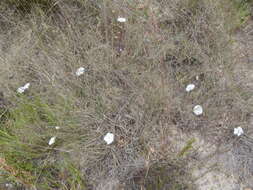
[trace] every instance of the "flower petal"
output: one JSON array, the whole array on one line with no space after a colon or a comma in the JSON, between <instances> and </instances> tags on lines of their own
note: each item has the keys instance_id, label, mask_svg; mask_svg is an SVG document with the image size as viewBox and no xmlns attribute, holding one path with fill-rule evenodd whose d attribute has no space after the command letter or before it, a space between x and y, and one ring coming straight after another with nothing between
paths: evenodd
<instances>
[{"instance_id":1,"label":"flower petal","mask_svg":"<svg viewBox=\"0 0 253 190\"><path fill-rule=\"evenodd\" d=\"M23 87L24 89L28 89L30 87L30 83L26 83Z\"/></svg>"},{"instance_id":2,"label":"flower petal","mask_svg":"<svg viewBox=\"0 0 253 190\"><path fill-rule=\"evenodd\" d=\"M56 136L52 137L51 137L48 143L50 145L54 144L56 140Z\"/></svg>"},{"instance_id":3,"label":"flower petal","mask_svg":"<svg viewBox=\"0 0 253 190\"><path fill-rule=\"evenodd\" d=\"M234 135L241 136L244 132L242 128L240 127L236 127L238 128L234 128Z\"/></svg>"},{"instance_id":4,"label":"flower petal","mask_svg":"<svg viewBox=\"0 0 253 190\"><path fill-rule=\"evenodd\" d=\"M104 137L104 141L109 145L110 144L114 141L114 134L110 133L107 133Z\"/></svg>"},{"instance_id":5,"label":"flower petal","mask_svg":"<svg viewBox=\"0 0 253 190\"><path fill-rule=\"evenodd\" d=\"M193 111L195 115L199 115L203 114L203 109L201 105L196 105L193 109Z\"/></svg>"},{"instance_id":6,"label":"flower petal","mask_svg":"<svg viewBox=\"0 0 253 190\"><path fill-rule=\"evenodd\" d=\"M126 22L126 18L120 17L119 18L118 16L117 21L122 23Z\"/></svg>"},{"instance_id":7,"label":"flower petal","mask_svg":"<svg viewBox=\"0 0 253 190\"><path fill-rule=\"evenodd\" d=\"M83 73L84 75L85 69L84 67L81 67L77 69L76 74L78 76L82 75Z\"/></svg>"},{"instance_id":8,"label":"flower petal","mask_svg":"<svg viewBox=\"0 0 253 190\"><path fill-rule=\"evenodd\" d=\"M195 85L193 84L189 84L188 86L187 84L186 91L188 92L192 91L195 87Z\"/></svg>"},{"instance_id":9,"label":"flower petal","mask_svg":"<svg viewBox=\"0 0 253 190\"><path fill-rule=\"evenodd\" d=\"M19 87L17 90L17 92L21 94L24 93L25 90L24 87Z\"/></svg>"}]
</instances>

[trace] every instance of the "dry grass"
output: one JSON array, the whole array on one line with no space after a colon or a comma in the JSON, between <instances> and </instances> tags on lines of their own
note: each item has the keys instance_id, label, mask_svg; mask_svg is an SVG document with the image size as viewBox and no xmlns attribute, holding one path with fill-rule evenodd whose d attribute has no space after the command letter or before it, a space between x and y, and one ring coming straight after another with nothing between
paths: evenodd
<instances>
[{"instance_id":1,"label":"dry grass","mask_svg":"<svg viewBox=\"0 0 253 190\"><path fill-rule=\"evenodd\" d=\"M227 25L227 16L222 2L191 0L180 0L166 1L158 0L138 2L134 1L116 1L112 0L102 1L79 0L74 2L64 1L49 1L41 6L38 2L26 4L16 4L11 1L1 2L0 11L1 24L0 37L0 84L3 97L0 96L1 131L0 135L1 159L3 163L5 181L23 185L37 189L69 189L73 190L90 189L168 189L176 190L196 188L187 163L191 163L193 159L191 142L183 138L181 142L176 141L175 134L198 132L208 141L220 148L225 144L232 144L235 139L232 132L235 126L248 127L247 118L252 110L251 99L244 96L246 92L240 89L233 74L235 62L231 55L231 47L233 43L229 32L239 23ZM115 142L111 145L106 145L103 141L103 137L108 131L115 134ZM197 118L192 112L192 107L197 104L203 105L204 114ZM24 95L17 95L16 89L28 82L32 83L30 88ZM185 92L185 86L190 83L196 83L196 89L189 94ZM75 72L81 65L88 70L80 77L75 76ZM57 136L56 143L51 148L47 144L51 136ZM22 181L22 173L31 176L28 184ZM127 23L116 22L118 16L127 17ZM54 126L61 126L60 130L55 130ZM4 169L11 168L14 173ZM177 133L173 133L175 128Z\"/></svg>"}]
</instances>

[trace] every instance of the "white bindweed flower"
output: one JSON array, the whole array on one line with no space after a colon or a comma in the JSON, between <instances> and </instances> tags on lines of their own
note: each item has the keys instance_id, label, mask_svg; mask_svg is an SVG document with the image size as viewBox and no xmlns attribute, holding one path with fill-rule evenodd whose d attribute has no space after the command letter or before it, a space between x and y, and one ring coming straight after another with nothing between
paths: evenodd
<instances>
[{"instance_id":1,"label":"white bindweed flower","mask_svg":"<svg viewBox=\"0 0 253 190\"><path fill-rule=\"evenodd\" d=\"M26 83L23 87L24 89L28 89L30 87L30 83Z\"/></svg>"},{"instance_id":2,"label":"white bindweed flower","mask_svg":"<svg viewBox=\"0 0 253 190\"><path fill-rule=\"evenodd\" d=\"M196 105L195 107L194 105L193 111L195 115L199 115L203 114L203 110L202 106L198 105Z\"/></svg>"},{"instance_id":3,"label":"white bindweed flower","mask_svg":"<svg viewBox=\"0 0 253 190\"><path fill-rule=\"evenodd\" d=\"M242 128L240 127L236 127L238 128L234 128L234 135L241 136L244 132Z\"/></svg>"},{"instance_id":4,"label":"white bindweed flower","mask_svg":"<svg viewBox=\"0 0 253 190\"><path fill-rule=\"evenodd\" d=\"M104 141L109 145L110 144L114 141L114 134L110 133L107 133L104 137Z\"/></svg>"},{"instance_id":5,"label":"white bindweed flower","mask_svg":"<svg viewBox=\"0 0 253 190\"><path fill-rule=\"evenodd\" d=\"M25 90L26 90L30 87L30 83L27 83L23 86L18 88L17 91L17 92L21 94L25 92Z\"/></svg>"},{"instance_id":6,"label":"white bindweed flower","mask_svg":"<svg viewBox=\"0 0 253 190\"><path fill-rule=\"evenodd\" d=\"M195 87L195 85L193 84L189 84L188 86L187 84L186 91L188 92L192 91Z\"/></svg>"},{"instance_id":7,"label":"white bindweed flower","mask_svg":"<svg viewBox=\"0 0 253 190\"><path fill-rule=\"evenodd\" d=\"M24 87L19 87L17 90L17 92L21 94L25 92L25 91Z\"/></svg>"},{"instance_id":8,"label":"white bindweed flower","mask_svg":"<svg viewBox=\"0 0 253 190\"><path fill-rule=\"evenodd\" d=\"M14 185L10 183L6 183L5 186L8 188L12 188L13 186Z\"/></svg>"},{"instance_id":9,"label":"white bindweed flower","mask_svg":"<svg viewBox=\"0 0 253 190\"><path fill-rule=\"evenodd\" d=\"M56 137L56 136L52 137L51 137L48 144L51 145L55 143Z\"/></svg>"},{"instance_id":10,"label":"white bindweed flower","mask_svg":"<svg viewBox=\"0 0 253 190\"><path fill-rule=\"evenodd\" d=\"M77 69L76 74L78 76L82 75L83 73L84 75L85 69L84 67L81 67Z\"/></svg>"},{"instance_id":11,"label":"white bindweed flower","mask_svg":"<svg viewBox=\"0 0 253 190\"><path fill-rule=\"evenodd\" d=\"M58 126L56 126L55 129L58 130L61 128Z\"/></svg>"},{"instance_id":12,"label":"white bindweed flower","mask_svg":"<svg viewBox=\"0 0 253 190\"><path fill-rule=\"evenodd\" d=\"M126 22L126 18L120 17L119 18L118 16L117 21L122 23Z\"/></svg>"}]
</instances>

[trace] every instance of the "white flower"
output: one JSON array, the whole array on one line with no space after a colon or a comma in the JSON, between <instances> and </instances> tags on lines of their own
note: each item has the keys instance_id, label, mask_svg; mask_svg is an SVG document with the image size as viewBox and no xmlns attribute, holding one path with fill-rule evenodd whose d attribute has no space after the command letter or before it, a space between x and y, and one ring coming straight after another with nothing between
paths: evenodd
<instances>
[{"instance_id":1,"label":"white flower","mask_svg":"<svg viewBox=\"0 0 253 190\"><path fill-rule=\"evenodd\" d=\"M8 187L11 188L13 187L13 184L9 183L6 183L5 185L8 189Z\"/></svg>"},{"instance_id":2,"label":"white flower","mask_svg":"<svg viewBox=\"0 0 253 190\"><path fill-rule=\"evenodd\" d=\"M84 75L85 69L84 67L81 67L77 69L76 74L78 76L82 75L83 73Z\"/></svg>"},{"instance_id":3,"label":"white flower","mask_svg":"<svg viewBox=\"0 0 253 190\"><path fill-rule=\"evenodd\" d=\"M199 80L199 76L197 74L196 79L197 80Z\"/></svg>"},{"instance_id":4,"label":"white flower","mask_svg":"<svg viewBox=\"0 0 253 190\"><path fill-rule=\"evenodd\" d=\"M122 23L125 22L126 22L126 18L120 17L119 18L118 16L117 21Z\"/></svg>"},{"instance_id":5,"label":"white flower","mask_svg":"<svg viewBox=\"0 0 253 190\"><path fill-rule=\"evenodd\" d=\"M23 87L24 89L28 89L30 87L30 83L26 83Z\"/></svg>"},{"instance_id":6,"label":"white flower","mask_svg":"<svg viewBox=\"0 0 253 190\"><path fill-rule=\"evenodd\" d=\"M194 105L193 111L195 115L199 115L203 114L203 110L202 106L198 105L196 105L195 107Z\"/></svg>"},{"instance_id":7,"label":"white flower","mask_svg":"<svg viewBox=\"0 0 253 190\"><path fill-rule=\"evenodd\" d=\"M241 136L244 132L242 128L240 127L236 127L238 128L234 128L234 135Z\"/></svg>"},{"instance_id":8,"label":"white flower","mask_svg":"<svg viewBox=\"0 0 253 190\"><path fill-rule=\"evenodd\" d=\"M55 126L55 129L58 130L61 128L59 126Z\"/></svg>"},{"instance_id":9,"label":"white flower","mask_svg":"<svg viewBox=\"0 0 253 190\"><path fill-rule=\"evenodd\" d=\"M55 143L56 137L56 136L52 137L51 137L48 144L51 145Z\"/></svg>"},{"instance_id":10,"label":"white flower","mask_svg":"<svg viewBox=\"0 0 253 190\"><path fill-rule=\"evenodd\" d=\"M189 84L188 86L187 84L186 91L188 92L192 91L195 87L195 85L193 84Z\"/></svg>"},{"instance_id":11,"label":"white flower","mask_svg":"<svg viewBox=\"0 0 253 190\"><path fill-rule=\"evenodd\" d=\"M24 93L25 90L24 87L19 87L17 90L17 92L21 94Z\"/></svg>"},{"instance_id":12,"label":"white flower","mask_svg":"<svg viewBox=\"0 0 253 190\"><path fill-rule=\"evenodd\" d=\"M107 133L104 137L104 141L109 145L110 144L114 141L114 134L110 133Z\"/></svg>"},{"instance_id":13,"label":"white flower","mask_svg":"<svg viewBox=\"0 0 253 190\"><path fill-rule=\"evenodd\" d=\"M27 83L23 86L18 88L17 91L17 92L21 94L25 92L25 90L26 90L30 87L30 83Z\"/></svg>"}]
</instances>

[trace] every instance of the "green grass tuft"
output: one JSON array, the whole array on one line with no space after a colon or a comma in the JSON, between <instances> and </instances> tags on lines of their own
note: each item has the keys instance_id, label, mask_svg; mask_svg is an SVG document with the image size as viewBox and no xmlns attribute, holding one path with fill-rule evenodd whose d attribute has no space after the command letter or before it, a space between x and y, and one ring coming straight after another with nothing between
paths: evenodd
<instances>
[{"instance_id":1,"label":"green grass tuft","mask_svg":"<svg viewBox=\"0 0 253 190\"><path fill-rule=\"evenodd\" d=\"M194 139L190 139L181 151L178 155L179 155L179 157L185 156L193 147L193 143L197 140L193 138Z\"/></svg>"},{"instance_id":2,"label":"green grass tuft","mask_svg":"<svg viewBox=\"0 0 253 190\"><path fill-rule=\"evenodd\" d=\"M189 190L193 190L197 187L194 186L190 175L184 167L185 163L184 163L180 161L177 161L172 164L160 164L158 163L153 165L149 170L147 176L145 180L145 186L147 190L155 190L153 189L160 190L168 190L166 189L173 190L182 190L186 189Z\"/></svg>"},{"instance_id":3,"label":"green grass tuft","mask_svg":"<svg viewBox=\"0 0 253 190\"><path fill-rule=\"evenodd\" d=\"M2 161L0 164L4 171L4 177L9 181L18 182L27 187L31 187L33 186L45 189L61 189L63 186L60 181L61 175L69 175L64 185L68 186L74 190L81 186L84 188L85 183L84 183L81 175L75 167L73 163L66 163L69 157L67 153L60 152L55 149L48 146L48 140L53 135L55 128L52 127L60 124L59 111L54 110L60 108L58 107L44 102L40 97L28 98L21 96L18 101L20 102L15 107L9 110L10 114L7 122L1 125L0 134L0 146L1 150L0 157ZM65 107L61 107L62 112ZM60 161L57 157L61 157Z\"/></svg>"},{"instance_id":4,"label":"green grass tuft","mask_svg":"<svg viewBox=\"0 0 253 190\"><path fill-rule=\"evenodd\" d=\"M236 6L238 18L240 19L240 21L242 24L251 16L250 3L252 3L252 1L248 0L235 0L233 1L234 3L235 8Z\"/></svg>"}]
</instances>

